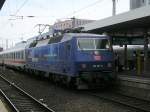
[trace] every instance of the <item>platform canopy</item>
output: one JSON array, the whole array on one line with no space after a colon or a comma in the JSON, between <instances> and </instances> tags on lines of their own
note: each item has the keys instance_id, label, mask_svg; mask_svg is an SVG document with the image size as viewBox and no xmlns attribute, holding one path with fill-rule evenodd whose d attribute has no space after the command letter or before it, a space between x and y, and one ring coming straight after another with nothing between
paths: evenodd
<instances>
[{"instance_id":1,"label":"platform canopy","mask_svg":"<svg viewBox=\"0 0 150 112\"><path fill-rule=\"evenodd\" d=\"M146 6L144 7L135 9L118 15L106 18L101 20L95 21L94 22L81 26L84 28L83 31L97 33L105 33L103 32L114 34L127 34L125 35L132 34L139 34L145 32L144 29L149 30L150 28L150 6Z\"/></svg>"},{"instance_id":2,"label":"platform canopy","mask_svg":"<svg viewBox=\"0 0 150 112\"><path fill-rule=\"evenodd\" d=\"M5 1L6 0L0 0L0 11L2 7Z\"/></svg>"}]
</instances>

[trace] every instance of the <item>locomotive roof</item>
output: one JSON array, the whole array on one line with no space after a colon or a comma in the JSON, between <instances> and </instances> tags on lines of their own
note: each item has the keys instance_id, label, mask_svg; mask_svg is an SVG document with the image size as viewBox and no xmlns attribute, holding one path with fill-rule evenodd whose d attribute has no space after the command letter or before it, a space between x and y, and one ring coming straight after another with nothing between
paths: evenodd
<instances>
[{"instance_id":1,"label":"locomotive roof","mask_svg":"<svg viewBox=\"0 0 150 112\"><path fill-rule=\"evenodd\" d=\"M89 33L67 33L64 35L68 35L76 37L87 36L97 36L106 37L106 35L93 34Z\"/></svg>"},{"instance_id":2,"label":"locomotive roof","mask_svg":"<svg viewBox=\"0 0 150 112\"><path fill-rule=\"evenodd\" d=\"M77 38L80 37L86 37L84 38L89 37L95 37L108 38L108 36L106 35L104 35L92 34L88 33L68 33L64 34L64 35L61 41L62 42L69 40L75 37Z\"/></svg>"}]
</instances>

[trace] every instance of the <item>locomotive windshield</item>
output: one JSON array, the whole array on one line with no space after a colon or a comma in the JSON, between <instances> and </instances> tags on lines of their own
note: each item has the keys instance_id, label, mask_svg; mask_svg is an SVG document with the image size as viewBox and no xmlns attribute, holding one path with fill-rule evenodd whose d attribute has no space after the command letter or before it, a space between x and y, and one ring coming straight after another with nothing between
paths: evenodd
<instances>
[{"instance_id":1,"label":"locomotive windshield","mask_svg":"<svg viewBox=\"0 0 150 112\"><path fill-rule=\"evenodd\" d=\"M103 39L91 38L93 39L89 38L83 38L85 39L81 38L79 39L78 40L78 48L81 50L96 50L105 49L109 49L110 47L110 45L108 39Z\"/></svg>"}]
</instances>

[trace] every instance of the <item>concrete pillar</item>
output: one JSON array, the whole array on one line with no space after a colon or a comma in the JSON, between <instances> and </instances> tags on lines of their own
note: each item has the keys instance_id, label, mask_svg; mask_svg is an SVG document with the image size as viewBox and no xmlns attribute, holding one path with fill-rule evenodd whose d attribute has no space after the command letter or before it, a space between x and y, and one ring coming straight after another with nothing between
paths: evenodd
<instances>
[{"instance_id":1,"label":"concrete pillar","mask_svg":"<svg viewBox=\"0 0 150 112\"><path fill-rule=\"evenodd\" d=\"M124 66L126 71L128 66L126 65L128 64L127 60L128 62L127 57L127 44L125 44L124 49Z\"/></svg>"},{"instance_id":2,"label":"concrete pillar","mask_svg":"<svg viewBox=\"0 0 150 112\"><path fill-rule=\"evenodd\" d=\"M148 0L146 0L146 6L148 6L150 1Z\"/></svg>"},{"instance_id":3,"label":"concrete pillar","mask_svg":"<svg viewBox=\"0 0 150 112\"><path fill-rule=\"evenodd\" d=\"M148 36L147 31L144 35L144 72L146 73L148 70L148 42L149 44L148 40Z\"/></svg>"}]
</instances>

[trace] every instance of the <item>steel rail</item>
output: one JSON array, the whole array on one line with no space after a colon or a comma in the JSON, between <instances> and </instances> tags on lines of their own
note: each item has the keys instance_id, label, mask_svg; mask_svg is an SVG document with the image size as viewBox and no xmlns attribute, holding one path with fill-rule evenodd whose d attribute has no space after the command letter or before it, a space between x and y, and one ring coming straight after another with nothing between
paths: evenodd
<instances>
[{"instance_id":1,"label":"steel rail","mask_svg":"<svg viewBox=\"0 0 150 112\"><path fill-rule=\"evenodd\" d=\"M2 96L5 100L5 102L6 100L8 105L9 103L9 106L13 111L18 112L19 112L19 111L10 100L2 90L0 88L0 92Z\"/></svg>"},{"instance_id":2,"label":"steel rail","mask_svg":"<svg viewBox=\"0 0 150 112\"><path fill-rule=\"evenodd\" d=\"M143 108L137 107L139 106L132 105L126 102L116 100L112 98L110 98L106 96L100 94L98 95L94 93L90 92L86 93L91 96L98 97L96 98L102 99L108 101L113 102L117 104L124 105L122 106L128 107L134 109L138 111L146 112L150 112L150 110L148 110ZM142 101L143 101L145 100L140 100ZM137 100L136 97L135 99ZM131 98L130 96L129 98ZM139 100L141 99L137 99ZM147 101L147 100L146 99L146 101ZM150 103L150 102L149 101L149 103Z\"/></svg>"},{"instance_id":3,"label":"steel rail","mask_svg":"<svg viewBox=\"0 0 150 112\"><path fill-rule=\"evenodd\" d=\"M17 92L21 92L24 96L35 102L37 104L42 108L43 108L43 111L46 112L55 112L55 111L47 107L47 106L36 99L20 88L18 87L13 83L7 80L7 79L0 75L0 78L8 84L10 84L8 85L15 88L16 91L17 89ZM14 105L12 100L11 102L11 99L3 92L6 92L1 89L1 91L0 91L3 95L4 97L5 95L5 99L9 102L16 112L20 112L21 110L18 109L15 105L15 103ZM3 74L5 73L0 73Z\"/></svg>"}]
</instances>

